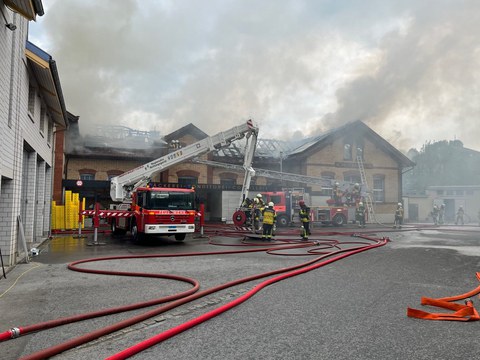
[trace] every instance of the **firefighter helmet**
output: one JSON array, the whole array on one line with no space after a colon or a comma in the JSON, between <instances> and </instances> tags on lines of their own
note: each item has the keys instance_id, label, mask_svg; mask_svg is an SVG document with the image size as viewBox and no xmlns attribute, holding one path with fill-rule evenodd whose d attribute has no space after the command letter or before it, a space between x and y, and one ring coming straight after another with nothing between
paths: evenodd
<instances>
[{"instance_id":1,"label":"firefighter helmet","mask_svg":"<svg viewBox=\"0 0 480 360\"><path fill-rule=\"evenodd\" d=\"M400 207L402 206L402 203L398 202L400 203L396 204Z\"/></svg>"},{"instance_id":2,"label":"firefighter helmet","mask_svg":"<svg viewBox=\"0 0 480 360\"><path fill-rule=\"evenodd\" d=\"M299 206L301 206L301 207L305 205L305 202L302 200L299 201Z\"/></svg>"},{"instance_id":3,"label":"firefighter helmet","mask_svg":"<svg viewBox=\"0 0 480 360\"><path fill-rule=\"evenodd\" d=\"M359 204L359 206L363 206L363 202L359 202L358 206Z\"/></svg>"},{"instance_id":4,"label":"firefighter helmet","mask_svg":"<svg viewBox=\"0 0 480 360\"><path fill-rule=\"evenodd\" d=\"M261 195L260 193L255 196L260 199L262 198L262 193Z\"/></svg>"},{"instance_id":5,"label":"firefighter helmet","mask_svg":"<svg viewBox=\"0 0 480 360\"><path fill-rule=\"evenodd\" d=\"M274 207L274 203L273 202L269 202L268 205L269 207L273 208Z\"/></svg>"}]
</instances>

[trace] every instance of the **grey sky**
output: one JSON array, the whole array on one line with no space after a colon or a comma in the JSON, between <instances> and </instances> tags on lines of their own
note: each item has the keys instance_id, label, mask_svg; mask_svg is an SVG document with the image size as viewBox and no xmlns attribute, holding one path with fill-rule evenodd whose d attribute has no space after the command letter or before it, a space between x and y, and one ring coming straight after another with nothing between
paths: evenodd
<instances>
[{"instance_id":1,"label":"grey sky","mask_svg":"<svg viewBox=\"0 0 480 360\"><path fill-rule=\"evenodd\" d=\"M117 124L143 130L158 130L165 134L191 122L211 136L251 117L260 125L261 137L288 139L294 136L309 136L347 122L360 119L399 149L419 148L427 141L460 139L469 148L480 150L480 132L477 120L480 108L480 42L477 36L480 32L480 1L474 0L310 0L211 0L205 1L183 0L160 1L110 0L42 0L46 14L30 26L30 40L51 54L57 62L68 111L80 116L81 130L85 135L94 124Z\"/></svg>"}]
</instances>

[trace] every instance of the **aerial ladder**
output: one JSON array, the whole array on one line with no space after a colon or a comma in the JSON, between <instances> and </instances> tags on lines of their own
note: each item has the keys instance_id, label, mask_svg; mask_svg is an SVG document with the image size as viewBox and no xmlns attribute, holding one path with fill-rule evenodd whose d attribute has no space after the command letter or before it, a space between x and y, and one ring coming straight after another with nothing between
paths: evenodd
<instances>
[{"instance_id":1,"label":"aerial ladder","mask_svg":"<svg viewBox=\"0 0 480 360\"><path fill-rule=\"evenodd\" d=\"M246 171L243 192L248 193L248 189L250 185L250 179L254 175L254 171L251 166L251 162L253 158L257 140L258 132L258 127L255 126L252 120L249 120L243 124L199 141L170 153L143 165L137 167L111 179L110 195L113 201L121 201L128 202L132 194L137 188L146 186L150 181L152 175L165 170L177 164L216 150L229 146L232 142L243 138L247 138L244 165L242 169Z\"/></svg>"},{"instance_id":2,"label":"aerial ladder","mask_svg":"<svg viewBox=\"0 0 480 360\"><path fill-rule=\"evenodd\" d=\"M246 156L243 168L246 172L243 191L247 196L251 178L254 174L251 164L257 141L258 129L251 119L243 124L199 141L185 147L176 149L168 154L124 173L111 179L110 195L113 201L122 203L111 205L111 210L101 211L99 209L82 211L82 215L94 216L94 223L98 223L98 218L109 218L113 234L123 234L129 230L134 241L140 240L146 236L159 235L175 236L176 240L183 241L187 233L195 232L195 221L196 213L194 189L153 187L148 186L154 174L165 170L173 166L209 152L229 146L234 141L246 138Z\"/></svg>"},{"instance_id":3,"label":"aerial ladder","mask_svg":"<svg viewBox=\"0 0 480 360\"><path fill-rule=\"evenodd\" d=\"M366 177L362 156L358 155L356 159L360 174L362 183L363 184L362 189L365 191L364 196L363 194L366 203L368 218L370 222L377 222L374 210L372 196L371 197L371 192L369 189ZM363 189L364 185L365 189Z\"/></svg>"},{"instance_id":4,"label":"aerial ladder","mask_svg":"<svg viewBox=\"0 0 480 360\"><path fill-rule=\"evenodd\" d=\"M253 176L255 176L278 179L282 181L295 182L304 184L308 184L321 186L328 187L332 186L335 182L335 180L310 176L296 174L256 168L253 171ZM228 169L235 171L240 171L244 170L245 165L242 167L241 165L225 163L209 160L195 158L191 161L211 166L220 167Z\"/></svg>"},{"instance_id":5,"label":"aerial ladder","mask_svg":"<svg viewBox=\"0 0 480 360\"><path fill-rule=\"evenodd\" d=\"M261 177L271 178L283 181L320 186L324 188L332 188L337 185L344 193L349 193L356 184L347 182L340 182L334 179L316 177L263 169L255 168L250 174ZM349 210L344 205L328 205L330 206L320 207L317 210L318 221L324 224L333 224L337 226L341 226L349 221L349 219L353 220ZM219 167L235 171L241 171L245 168L240 165L220 162L209 160L194 158L193 162L199 163L211 166ZM246 194L243 193L238 210L234 213L233 218L234 224L242 223L247 216L239 216L238 211L242 212L243 208L242 204ZM360 194L363 198L367 195L362 185ZM278 217L283 219L283 214Z\"/></svg>"}]
</instances>

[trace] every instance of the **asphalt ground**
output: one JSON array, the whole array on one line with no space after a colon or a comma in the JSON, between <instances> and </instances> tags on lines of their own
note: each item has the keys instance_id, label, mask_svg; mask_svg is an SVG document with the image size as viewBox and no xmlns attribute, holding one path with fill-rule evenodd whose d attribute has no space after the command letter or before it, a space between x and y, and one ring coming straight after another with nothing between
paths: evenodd
<instances>
[{"instance_id":1,"label":"asphalt ground","mask_svg":"<svg viewBox=\"0 0 480 360\"><path fill-rule=\"evenodd\" d=\"M437 298L465 293L480 285L474 274L480 270L480 226L448 226L432 228L410 225L399 231L370 224L363 231L373 231L379 238L389 237L387 245L354 255L314 270L270 285L239 306L131 357L135 359L452 359L477 358L480 351L478 337L480 322L428 321L406 317L407 307L437 312L447 311L420 305L421 296ZM190 236L182 243L164 239L134 245L127 237L115 238L100 233L95 244L92 233L85 238L70 236L56 236L39 246L40 252L30 263L17 265L0 280L0 333L14 327L20 327L63 317L151 299L188 289L189 285L163 279L128 278L75 272L66 268L68 263L82 259L127 255L170 254L233 250L242 246L241 237L226 237L220 232L205 237ZM113 269L120 271L169 273L192 277L199 280L203 289L242 277L307 261L306 256L279 256L257 252L244 254L220 254L208 256L130 259L89 263L88 268ZM216 308L244 294L260 281L236 286L200 299L120 331L56 355L53 359L103 359L137 343ZM142 309L80 322L30 334L0 343L0 358L7 360L20 358L147 310ZM347 233L360 231L348 225L340 229L345 235L328 235L334 228L315 228L310 240L335 239L342 241L356 240ZM253 239L257 246L276 247ZM219 242L233 246L213 246L209 241ZM476 295L472 300L478 308L480 300Z\"/></svg>"}]
</instances>

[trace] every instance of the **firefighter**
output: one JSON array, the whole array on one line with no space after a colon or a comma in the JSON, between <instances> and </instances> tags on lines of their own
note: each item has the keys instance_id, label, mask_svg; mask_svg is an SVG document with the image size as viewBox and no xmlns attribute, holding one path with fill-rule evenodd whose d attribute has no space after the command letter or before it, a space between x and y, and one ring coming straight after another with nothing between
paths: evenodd
<instances>
[{"instance_id":1,"label":"firefighter","mask_svg":"<svg viewBox=\"0 0 480 360\"><path fill-rule=\"evenodd\" d=\"M334 201L334 205L337 206L341 206L343 205L342 198L343 194L340 188L340 184L337 182L336 181L332 190L332 196Z\"/></svg>"},{"instance_id":2,"label":"firefighter","mask_svg":"<svg viewBox=\"0 0 480 360\"><path fill-rule=\"evenodd\" d=\"M254 199L254 226L255 230L260 230L260 226L262 213L265 207L265 203L264 202L261 194L259 192Z\"/></svg>"},{"instance_id":3,"label":"firefighter","mask_svg":"<svg viewBox=\"0 0 480 360\"><path fill-rule=\"evenodd\" d=\"M440 206L439 211L439 215L438 222L440 225L444 223L445 208L445 204L442 203Z\"/></svg>"},{"instance_id":4,"label":"firefighter","mask_svg":"<svg viewBox=\"0 0 480 360\"><path fill-rule=\"evenodd\" d=\"M363 202L359 202L357 207L356 210L356 221L358 221L358 227L361 228L359 227L365 228L365 222L366 210L364 205Z\"/></svg>"},{"instance_id":5,"label":"firefighter","mask_svg":"<svg viewBox=\"0 0 480 360\"><path fill-rule=\"evenodd\" d=\"M246 197L241 206L242 207L244 212L245 212L246 217L246 221L247 225L251 225L252 217L252 211L254 203L250 198Z\"/></svg>"},{"instance_id":6,"label":"firefighter","mask_svg":"<svg viewBox=\"0 0 480 360\"><path fill-rule=\"evenodd\" d=\"M397 226L400 230L402 227L404 214L404 210L402 205L403 204L399 202L395 211L394 224L393 228L397 228Z\"/></svg>"},{"instance_id":7,"label":"firefighter","mask_svg":"<svg viewBox=\"0 0 480 360\"><path fill-rule=\"evenodd\" d=\"M310 209L305 203L303 200L300 200L299 203L300 208L299 215L302 224L301 231L301 238L304 240L308 240L308 236L311 235L310 230Z\"/></svg>"},{"instance_id":8,"label":"firefighter","mask_svg":"<svg viewBox=\"0 0 480 360\"><path fill-rule=\"evenodd\" d=\"M269 201L268 206L269 207L264 208L263 213L262 211L263 219L263 227L262 240L271 241L274 234L273 235L273 230L276 220L276 213L274 209L274 203Z\"/></svg>"},{"instance_id":9,"label":"firefighter","mask_svg":"<svg viewBox=\"0 0 480 360\"><path fill-rule=\"evenodd\" d=\"M435 205L434 204L433 209L431 213L433 219L434 225L438 225L438 221L439 209L437 205Z\"/></svg>"},{"instance_id":10,"label":"firefighter","mask_svg":"<svg viewBox=\"0 0 480 360\"><path fill-rule=\"evenodd\" d=\"M256 197L257 201L256 201L259 205L260 208L264 208L265 207L265 203L263 199L262 194L260 194L260 193L256 195Z\"/></svg>"},{"instance_id":11,"label":"firefighter","mask_svg":"<svg viewBox=\"0 0 480 360\"><path fill-rule=\"evenodd\" d=\"M350 204L352 205L361 202L361 188L359 183L355 183L351 192L350 197Z\"/></svg>"},{"instance_id":12,"label":"firefighter","mask_svg":"<svg viewBox=\"0 0 480 360\"><path fill-rule=\"evenodd\" d=\"M464 225L464 210L462 206L460 206L457 211L455 224L458 225L460 223L462 225Z\"/></svg>"}]
</instances>

